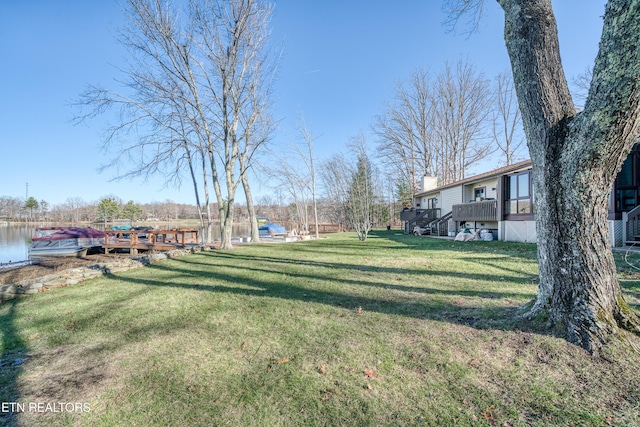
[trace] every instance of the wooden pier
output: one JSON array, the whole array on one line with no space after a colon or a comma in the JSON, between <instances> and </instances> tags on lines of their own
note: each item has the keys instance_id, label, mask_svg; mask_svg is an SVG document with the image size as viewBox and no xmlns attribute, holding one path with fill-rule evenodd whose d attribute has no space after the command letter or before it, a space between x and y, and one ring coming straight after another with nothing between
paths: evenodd
<instances>
[{"instance_id":1,"label":"wooden pier","mask_svg":"<svg viewBox=\"0 0 640 427\"><path fill-rule=\"evenodd\" d=\"M322 223L318 225L318 233L332 233L343 232L344 228L341 224L329 223ZM312 223L308 225L309 234L315 233L315 224Z\"/></svg>"},{"instance_id":2,"label":"wooden pier","mask_svg":"<svg viewBox=\"0 0 640 427\"><path fill-rule=\"evenodd\" d=\"M121 250L128 249L131 255L136 255L139 250L154 251L165 251L179 248L183 248L189 245L197 245L199 242L199 231L191 228L175 228L164 230L147 230L143 231L133 230L111 230L105 231L105 244L101 246L107 254L112 250Z\"/></svg>"}]
</instances>

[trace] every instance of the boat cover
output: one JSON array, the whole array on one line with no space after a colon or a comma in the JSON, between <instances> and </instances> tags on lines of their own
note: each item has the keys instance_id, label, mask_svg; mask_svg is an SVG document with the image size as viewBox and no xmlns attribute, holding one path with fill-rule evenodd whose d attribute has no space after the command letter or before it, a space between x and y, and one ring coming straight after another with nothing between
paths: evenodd
<instances>
[{"instance_id":1,"label":"boat cover","mask_svg":"<svg viewBox=\"0 0 640 427\"><path fill-rule=\"evenodd\" d=\"M263 225L259 227L259 235L261 236L276 235L285 234L287 233L285 227L281 225L274 223L269 222L269 223Z\"/></svg>"},{"instance_id":2,"label":"boat cover","mask_svg":"<svg viewBox=\"0 0 640 427\"><path fill-rule=\"evenodd\" d=\"M67 240L74 241L78 246L85 247L101 246L104 242L105 236L105 232L89 227L60 227L56 229L52 228L40 228L36 230L36 236L32 238L32 247L45 246L55 241Z\"/></svg>"}]
</instances>

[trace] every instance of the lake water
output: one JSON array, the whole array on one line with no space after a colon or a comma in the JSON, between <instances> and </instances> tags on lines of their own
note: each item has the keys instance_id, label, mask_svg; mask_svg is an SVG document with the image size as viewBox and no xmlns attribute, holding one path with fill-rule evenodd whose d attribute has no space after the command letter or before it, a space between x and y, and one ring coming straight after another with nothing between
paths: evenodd
<instances>
[{"instance_id":1,"label":"lake water","mask_svg":"<svg viewBox=\"0 0 640 427\"><path fill-rule=\"evenodd\" d=\"M10 262L22 261L28 259L28 246L31 241L31 237L35 234L36 225L27 225L23 224L3 226L0 222L0 264Z\"/></svg>"},{"instance_id":2,"label":"lake water","mask_svg":"<svg viewBox=\"0 0 640 427\"><path fill-rule=\"evenodd\" d=\"M14 224L4 225L0 221L0 265L5 263L23 261L28 259L28 247L38 225L26 224ZM250 229L248 224L238 224L233 226L233 236L244 237L250 234ZM180 227L183 225L171 224L164 224L161 226L156 226L153 228L168 229L175 227ZM213 234L215 239L219 239L219 230L214 226ZM95 225L94 228L101 228Z\"/></svg>"}]
</instances>

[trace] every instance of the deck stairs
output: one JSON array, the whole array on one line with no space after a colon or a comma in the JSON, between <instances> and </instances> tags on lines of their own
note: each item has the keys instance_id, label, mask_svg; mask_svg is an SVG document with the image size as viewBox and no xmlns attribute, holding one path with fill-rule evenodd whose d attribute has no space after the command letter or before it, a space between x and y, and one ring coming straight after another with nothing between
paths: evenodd
<instances>
[{"instance_id":1,"label":"deck stairs","mask_svg":"<svg viewBox=\"0 0 640 427\"><path fill-rule=\"evenodd\" d=\"M407 220L405 232L408 234L412 233L414 227L428 228L427 226L433 219L432 215L430 215L430 210L425 210L420 213L408 221Z\"/></svg>"},{"instance_id":2,"label":"deck stairs","mask_svg":"<svg viewBox=\"0 0 640 427\"><path fill-rule=\"evenodd\" d=\"M427 230L427 235L440 236L448 236L448 222L452 217L452 212L450 212L441 217L430 215L430 211L424 211L407 222L405 233L411 233L416 226Z\"/></svg>"},{"instance_id":3,"label":"deck stairs","mask_svg":"<svg viewBox=\"0 0 640 427\"><path fill-rule=\"evenodd\" d=\"M437 236L448 236L448 222L452 217L453 213L449 212L443 216L432 221L428 225L431 231L430 234Z\"/></svg>"}]
</instances>

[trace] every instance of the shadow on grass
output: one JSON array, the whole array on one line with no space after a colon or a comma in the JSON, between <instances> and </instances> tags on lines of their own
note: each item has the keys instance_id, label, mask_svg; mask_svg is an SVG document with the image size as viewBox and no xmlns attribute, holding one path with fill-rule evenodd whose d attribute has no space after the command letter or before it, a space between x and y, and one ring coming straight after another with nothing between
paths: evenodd
<instances>
[{"instance_id":1,"label":"shadow on grass","mask_svg":"<svg viewBox=\"0 0 640 427\"><path fill-rule=\"evenodd\" d=\"M144 278L134 275L118 275L118 280L145 286L170 287L220 293L266 297L324 304L351 310L362 309L372 312L424 319L452 322L478 328L492 328L508 330L532 330L530 325L517 321L515 316L519 303L509 307L497 306L492 303L461 307L455 303L456 297L482 298L487 300L516 299L522 303L534 296L531 292L519 291L514 287L505 291L492 291L480 289L451 289L423 286L412 286L375 280L377 274L397 274L400 281L404 275L446 276L450 279L457 279L498 282L501 277L485 274L381 267L256 255L232 251L215 251L172 260L173 264L154 264L145 268L149 273ZM517 278L512 276L508 280L520 284L531 285L531 279L526 277ZM365 275L362 279L346 277L346 272L356 270ZM327 283L331 288L307 286L311 281ZM425 299L424 295L445 296L440 298ZM399 292L392 295L384 290ZM319 273L326 268L327 274ZM376 288L380 291L367 291Z\"/></svg>"},{"instance_id":2,"label":"shadow on grass","mask_svg":"<svg viewBox=\"0 0 640 427\"><path fill-rule=\"evenodd\" d=\"M481 329L490 328L506 330L522 330L533 331L530 327L515 320L517 307L461 307L439 300L427 301L395 301L364 296L313 289L272 280L247 280L229 275L210 272L202 272L194 274L193 270L177 270L173 268L150 266L151 269L170 271L176 273L184 273L188 271L195 284L180 283L149 279L128 277L124 280L133 284L140 285L178 288L228 294L282 299L324 304L355 311L361 307L364 311L386 314L456 323ZM199 278L208 280L215 279L216 285L197 284ZM424 292L455 294L462 296L467 292L443 292L439 290L428 290ZM502 298L498 295L479 292L473 294L481 297ZM300 278L305 276L295 276Z\"/></svg>"},{"instance_id":3,"label":"shadow on grass","mask_svg":"<svg viewBox=\"0 0 640 427\"><path fill-rule=\"evenodd\" d=\"M418 268L400 268L349 264L342 261L330 261L296 258L300 245L293 252L283 246L252 254L253 250L210 251L179 258L123 273L105 276L114 292L103 298L87 300L83 293L67 293L62 297L68 303L79 304L72 312L50 311L34 320L34 327L54 326L48 338L52 345L65 344L72 333L80 343L84 340L84 331L96 329L110 337L97 351L115 350L127 343L141 341L151 337L174 336L184 329L192 328L194 318L210 313L208 306L222 294L313 303L354 311L361 307L364 311L418 319L432 320L469 326L479 329L489 328L538 332L529 325L515 321L516 308L534 295L517 285L532 285L527 276L511 274L508 279L514 286L507 286L494 290L469 287L469 281L488 283L500 281L498 275L469 272L440 271ZM179 306L167 309L154 291L154 287L195 292L202 303L194 306L195 312L185 315ZM446 276L449 281L441 286L428 286L429 276L437 280L439 276ZM456 290L457 282L467 282ZM509 300L506 307L500 300ZM12 388L15 389L16 370Z\"/></svg>"},{"instance_id":4,"label":"shadow on grass","mask_svg":"<svg viewBox=\"0 0 640 427\"><path fill-rule=\"evenodd\" d=\"M640 301L640 281L627 280L623 280L620 284L625 293L629 295L637 301ZM634 309L638 312L640 312L640 303L635 303L631 302L629 298L625 298L629 306Z\"/></svg>"},{"instance_id":5,"label":"shadow on grass","mask_svg":"<svg viewBox=\"0 0 640 427\"><path fill-rule=\"evenodd\" d=\"M440 289L423 286L419 287L369 280L379 274L390 274L397 275L397 281L406 276L419 276L423 277L444 276L451 278L492 282L499 282L502 278L496 275L489 274L443 271L428 269L411 269L355 265L344 263L333 263L277 257L269 257L227 252L218 252L207 256L234 261L234 264L224 264L225 268L237 270L243 272L253 272L259 274L270 274L280 272L296 279L308 279L320 281L333 282L346 285L373 287L409 292L432 294L454 295L475 297L504 298L514 298L531 296L526 292L501 292L477 290L452 289ZM180 259L175 260L185 264L185 269L179 269L157 265L148 266L152 269L163 269L167 271L191 274L197 273L209 278L214 278L221 281L239 281L243 275L233 276L212 271L194 269L193 265L204 268L211 267L210 263ZM325 276L287 269L286 265L314 268L325 268L339 273ZM338 272L350 272L356 270L363 274L363 280L356 280L347 278ZM516 277L511 276L509 280L517 284L530 285L532 282L530 277ZM281 267L281 269L271 269L254 267L258 263L267 263Z\"/></svg>"},{"instance_id":6,"label":"shadow on grass","mask_svg":"<svg viewBox=\"0 0 640 427\"><path fill-rule=\"evenodd\" d=\"M523 243L495 241L480 241L460 242L445 238L435 238L427 236L423 236L405 235L394 231L376 230L371 232L372 237L377 238L386 239L397 244L399 249L426 250L435 250L444 249L459 252L466 252L475 253L480 252L503 253L507 254L513 258L535 259L537 252L537 245L532 243Z\"/></svg>"},{"instance_id":7,"label":"shadow on grass","mask_svg":"<svg viewBox=\"0 0 640 427\"><path fill-rule=\"evenodd\" d=\"M23 364L28 357L28 348L26 344L19 336L15 322L16 312L19 301L18 299L13 299L0 303L0 326L2 329L2 353L0 356L0 402L9 405L0 412L0 425L5 426L12 426L17 425L17 420L14 408L11 404L20 402L20 392L17 383L23 368Z\"/></svg>"},{"instance_id":8,"label":"shadow on grass","mask_svg":"<svg viewBox=\"0 0 640 427\"><path fill-rule=\"evenodd\" d=\"M508 301L509 306L494 306L491 300L512 298L518 302L534 296L518 285L532 285L527 275L501 265L502 254L490 257L494 274L385 266L353 265L341 258L322 260L296 258L296 253L313 252L313 247L305 244L290 249L275 247L265 250L211 251L174 259L128 272L105 276L105 282L98 283L105 295L85 302L90 308L83 307L57 321L55 312L50 315L50 319L38 318L44 324L58 322L61 326L55 328L55 342L69 337L65 327L73 327L78 341L84 340L82 329L97 328L102 333L109 333L108 347L92 347L91 351L103 352L152 337L176 336L183 329L192 328L200 313L209 313L206 307L216 294L247 296L262 301L269 299L320 304L351 310L357 309L413 319L433 320L451 324L459 324L480 329L493 328L508 331L524 331L548 334L542 327L515 320L516 303ZM0 305L0 325L3 330L3 347L2 362L26 356L27 346L20 340L15 323L17 301ZM21 366L9 368L2 365L1 401L15 401L20 397L17 382ZM456 281L498 282L503 271L507 276L511 286L502 286L495 292L467 286L456 289ZM187 299L171 299L172 294L179 294L182 290L189 291L188 298L203 302L186 308L182 305ZM443 276L452 279L451 286L428 286L429 278ZM154 289L171 288L177 292L156 294L167 298L166 306L154 296ZM86 301L86 293L61 293L60 298ZM338 253L350 253L350 241L343 245L341 241L333 249ZM475 298L470 305L458 306L455 301L457 296ZM118 286L117 294L106 295L114 282L131 286ZM417 283L405 284L399 279L425 277ZM396 248L385 243L375 247L384 251ZM14 425L0 415L0 425ZM467 250L470 256L466 260L474 256L474 250ZM487 258L478 257L477 262L486 262ZM161 316L152 316L156 311L162 311ZM188 316L182 309L191 311Z\"/></svg>"},{"instance_id":9,"label":"shadow on grass","mask_svg":"<svg viewBox=\"0 0 640 427\"><path fill-rule=\"evenodd\" d=\"M52 344L65 342L70 332L77 334L79 340L83 339L82 331L94 327L114 335L114 339L104 344L113 348L154 335L171 335L189 326L193 318L168 309L160 317L151 315L163 306L161 302L145 303L153 296L153 288L174 288L205 293L250 296L321 304L354 311L361 307L366 311L418 319L427 319L470 326L481 329L523 330L546 333L540 328L515 320L516 308L534 295L519 285L532 285L530 275L504 268L499 261L509 255L492 253L481 260L494 262L492 273L431 269L419 264L408 268L352 263L340 255L366 256L367 252L353 251L364 247L356 240L345 239L334 242L319 241L292 246L278 245L268 249L205 252L148 266L143 269L104 277L130 286L117 287L120 294L88 302L80 295L64 295L65 299L78 298L79 308L61 318L56 311L45 317L41 316L35 321L44 325L57 324L49 339ZM11 401L20 397L16 382L22 367L3 364L25 357L28 347L19 339L14 320L17 301L1 305L4 351L2 357L2 400ZM366 246L369 254L384 258L388 252L397 250L404 243L386 242L375 236L375 245ZM502 275L507 278L510 286L476 287L468 283L499 283ZM433 250L446 249L449 242L435 242ZM319 251L328 258L315 259L314 253ZM136 299L140 302L131 306L131 299ZM441 284L438 279L445 277L447 282ZM466 246L471 257L475 251ZM429 286L430 278L434 278L434 286ZM457 300L467 298L461 306Z\"/></svg>"},{"instance_id":10,"label":"shadow on grass","mask_svg":"<svg viewBox=\"0 0 640 427\"><path fill-rule=\"evenodd\" d=\"M471 254L484 253L501 254L505 257L519 259L523 262L537 263L537 245L532 243L522 243L493 241L455 242L451 240L408 235L395 231L373 230L372 234L379 238L385 238L409 249L418 250L433 250L444 249L459 252L467 252ZM620 280L620 284L624 292L630 297L640 300L640 281L628 280ZM618 272L623 272L629 270L629 266L636 267L626 259L626 253L614 250L613 254ZM485 257L471 256L465 258L466 260L480 262L493 267L502 269L507 272L517 273L517 270L509 269L502 265L500 265ZM626 298L629 306L636 310L640 317L640 304L631 302ZM632 255L638 265L640 265L640 257ZM640 268L635 267L631 270L638 272ZM532 281L538 282L537 275Z\"/></svg>"},{"instance_id":11,"label":"shadow on grass","mask_svg":"<svg viewBox=\"0 0 640 427\"><path fill-rule=\"evenodd\" d=\"M96 327L104 331L112 330L118 337L110 345L117 346L155 334L170 335L185 326L182 315L168 310L158 317L153 314L163 303L147 303L154 298L153 288L170 288L217 294L242 295L320 304L356 311L360 306L364 311L421 319L429 319L483 328L530 330L530 325L515 321L516 308L532 297L530 275L498 268L505 254L490 254L482 261L494 260L496 265L490 272L462 271L425 265L409 265L405 267L386 266L379 263L403 245L374 236L370 246L348 238L332 241L320 240L302 244L265 246L227 251L209 251L150 265L143 269L104 277L126 285L117 287L120 294L91 302L91 309L78 309L58 320L56 312L36 320L40 325L59 324L58 330L50 339L52 343L64 342L71 327L82 340L82 330ZM358 261L351 262L343 254L358 258L377 257L376 266ZM78 303L85 308L80 296L66 295L64 299L79 298ZM507 286L496 285L504 278L509 282ZM441 249L442 245L435 245L434 251ZM132 298L140 302L131 306Z\"/></svg>"},{"instance_id":12,"label":"shadow on grass","mask_svg":"<svg viewBox=\"0 0 640 427\"><path fill-rule=\"evenodd\" d=\"M614 258L619 271L623 271L623 276L620 282L621 286L626 293L632 297L631 299L626 298L628 305L640 313L640 254L628 250L626 251L614 251Z\"/></svg>"}]
</instances>

